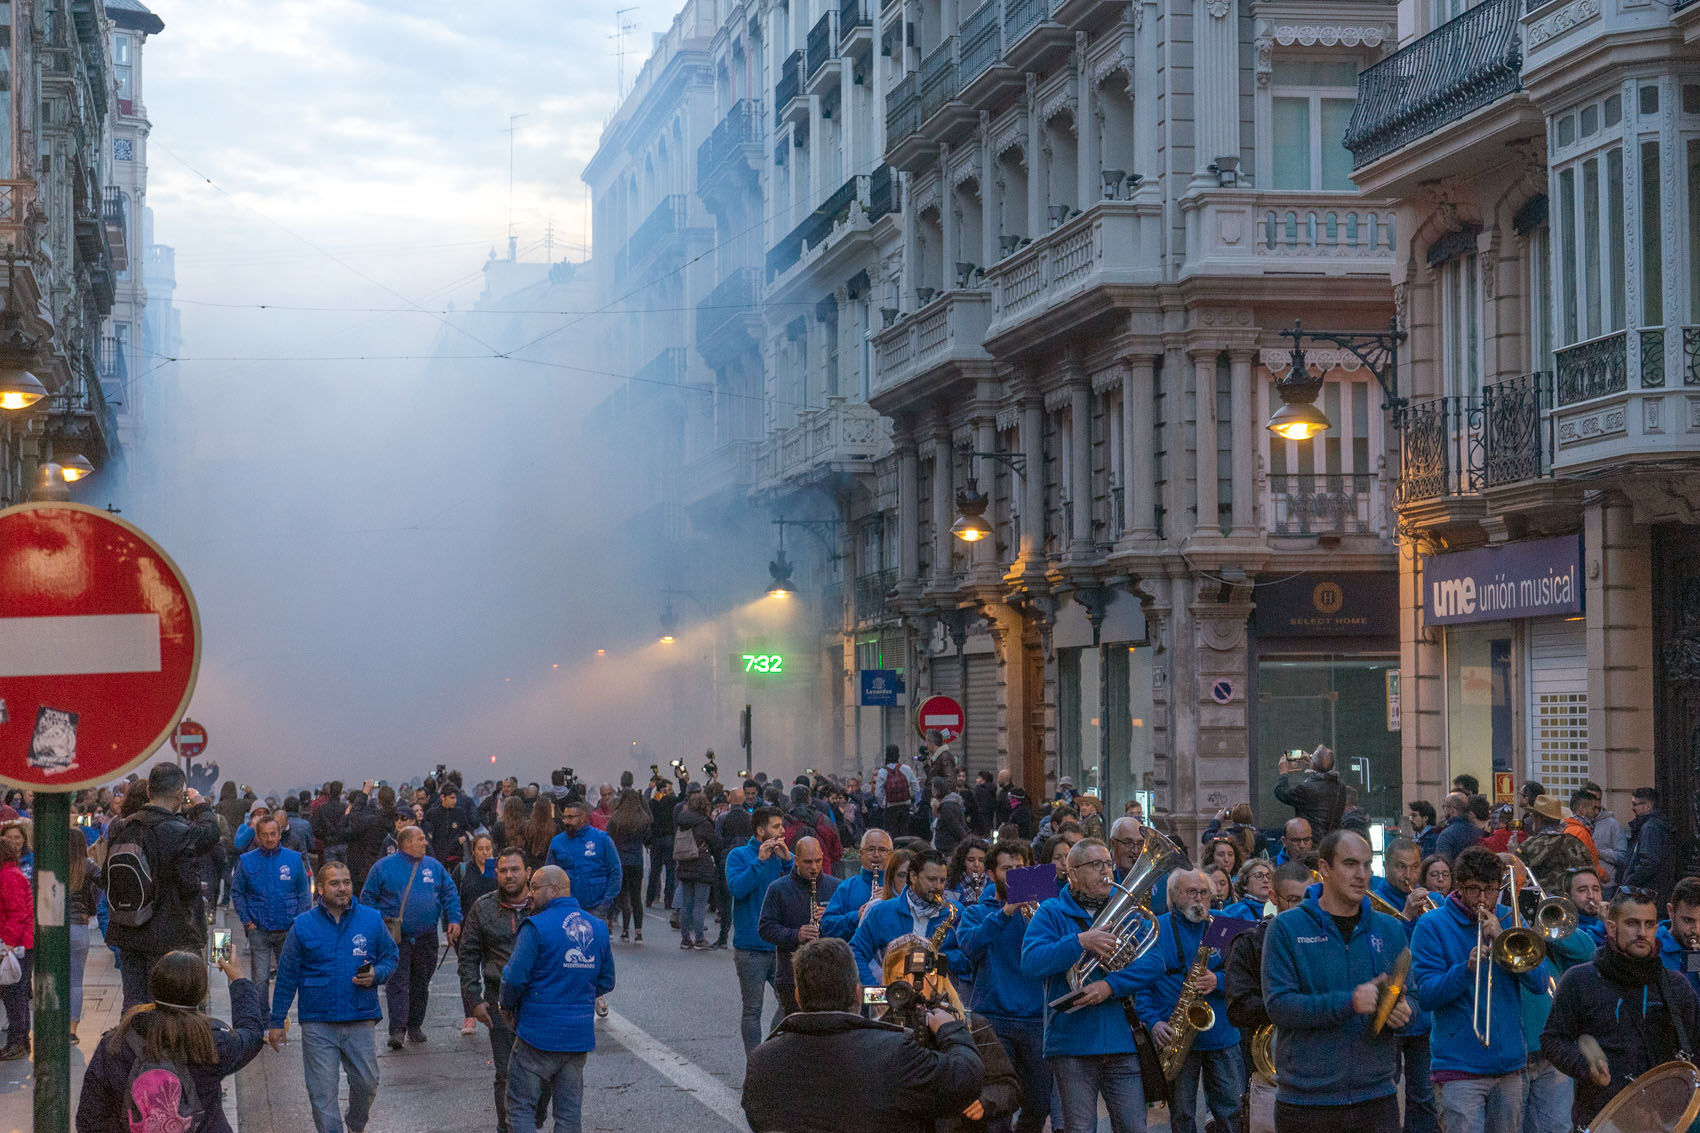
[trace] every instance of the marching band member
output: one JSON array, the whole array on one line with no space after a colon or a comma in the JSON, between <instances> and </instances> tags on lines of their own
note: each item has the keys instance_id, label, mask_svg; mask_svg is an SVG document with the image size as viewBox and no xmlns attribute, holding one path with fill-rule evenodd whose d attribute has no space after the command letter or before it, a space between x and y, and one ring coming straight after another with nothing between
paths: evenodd
<instances>
[{"instance_id":1,"label":"marching band member","mask_svg":"<svg viewBox=\"0 0 1700 1133\"><path fill-rule=\"evenodd\" d=\"M1242 1069L1249 1073L1252 1063L1251 1045L1253 1037L1259 1029L1271 1023L1263 1002L1262 973L1262 954L1267 930L1274 920L1272 916L1259 919L1252 929L1236 936L1229 946L1222 973L1228 1020L1240 1032ZM1301 904L1310 881L1309 870L1301 863L1289 863L1275 872L1271 896L1277 915ZM1249 1097L1243 1092L1242 1106L1249 1103Z\"/></svg>"},{"instance_id":2,"label":"marching band member","mask_svg":"<svg viewBox=\"0 0 1700 1133\"><path fill-rule=\"evenodd\" d=\"M1439 1127L1431 1071L1431 1040L1432 1015L1413 1002L1412 1018L1397 1034L1400 1068L1405 1094L1404 1133L1436 1133ZM1377 897L1399 912L1408 941L1416 922L1430 908L1429 891L1418 883L1422 858L1419 843L1400 837L1390 844L1385 854L1386 876L1373 878L1370 884Z\"/></svg>"},{"instance_id":3,"label":"marching band member","mask_svg":"<svg viewBox=\"0 0 1700 1133\"><path fill-rule=\"evenodd\" d=\"M837 937L847 941L852 938L859 923L861 908L876 894L876 886L882 884L893 841L886 831L875 828L865 831L860 843L860 872L854 877L847 879L835 889L820 922L821 935Z\"/></svg>"},{"instance_id":4,"label":"marching band member","mask_svg":"<svg viewBox=\"0 0 1700 1133\"><path fill-rule=\"evenodd\" d=\"M1219 975L1225 960L1219 950L1210 949L1205 970L1192 975L1210 919L1211 881L1204 871L1176 869L1168 877L1168 912L1159 917L1158 942L1130 965L1140 1017L1147 1022L1158 1046L1166 1046L1175 1038L1169 1022L1189 978L1194 993L1214 1011L1213 1026L1197 1035L1174 1081L1171 1102L1172 1133L1195 1133L1198 1085L1202 1075L1209 1109L1221 1129L1237 1128L1244 1072L1239 1055L1239 1032L1229 1021Z\"/></svg>"},{"instance_id":5,"label":"marching band member","mask_svg":"<svg viewBox=\"0 0 1700 1133\"><path fill-rule=\"evenodd\" d=\"M1491 850L1475 845L1462 850L1452 864L1454 889L1444 906L1419 920L1411 939L1412 960L1411 981L1417 1000L1434 1013L1431 1046L1433 1072L1447 1133L1517 1133L1524 1099L1527 1052L1521 1022L1519 988L1542 995L1554 970L1546 960L1519 976L1492 960L1493 943L1511 914L1497 903L1505 866Z\"/></svg>"},{"instance_id":6,"label":"marching band member","mask_svg":"<svg viewBox=\"0 0 1700 1133\"><path fill-rule=\"evenodd\" d=\"M980 902L964 912L964 927L958 931L958 946L977 972L972 1008L986 1019L1006 1050L1022 1088L1021 1110L1013 1125L1015 1133L1041 1133L1050 1103L1052 1075L1044 1059L1044 1001L1039 983L1022 975L1020 968L1022 948L1035 907L1009 904L1007 892L1008 871L1032 865L1030 848L1023 842L1006 839L992 848L990 870L993 884L986 889Z\"/></svg>"},{"instance_id":7,"label":"marching band member","mask_svg":"<svg viewBox=\"0 0 1700 1133\"><path fill-rule=\"evenodd\" d=\"M1689 877L1677 882L1668 906L1669 919L1658 926L1659 957L1666 969L1682 974L1689 984L1700 995L1700 974L1695 973L1693 965L1700 964L1700 878Z\"/></svg>"},{"instance_id":8,"label":"marching band member","mask_svg":"<svg viewBox=\"0 0 1700 1133\"><path fill-rule=\"evenodd\" d=\"M1094 1130L1099 1096L1104 1097L1113 1133L1142 1133L1145 1129L1145 1100L1134 1036L1121 1001L1134 991L1129 970L1105 971L1084 986L1084 995L1072 1013L1048 1005L1071 990L1067 975L1073 965L1089 956L1105 959L1116 951L1118 938L1107 930L1090 926L1112 896L1112 854L1099 839L1083 839L1070 853L1068 885L1059 896L1042 902L1028 927L1021 953L1021 973L1029 979L1044 980L1044 1052L1057 1078L1067 1129Z\"/></svg>"},{"instance_id":9,"label":"marching band member","mask_svg":"<svg viewBox=\"0 0 1700 1133\"><path fill-rule=\"evenodd\" d=\"M1322 841L1318 867L1323 879L1320 893L1276 917L1265 934L1262 967L1264 1008L1276 1028L1277 1079L1276 1128L1279 1133L1339 1132L1345 1121L1355 1133L1399 1133L1397 1087L1399 1043L1395 1034L1411 1020L1411 1001L1397 1000L1380 1035L1370 1035L1370 1024L1388 974L1405 943L1405 932L1396 919L1374 910L1367 899L1372 851L1366 839L1351 830L1337 829Z\"/></svg>"},{"instance_id":10,"label":"marching band member","mask_svg":"<svg viewBox=\"0 0 1700 1133\"><path fill-rule=\"evenodd\" d=\"M1238 900L1222 908L1222 915L1254 922L1262 921L1264 906L1272 899L1275 868L1267 859L1255 858L1250 860L1241 868L1237 881Z\"/></svg>"},{"instance_id":11,"label":"marching band member","mask_svg":"<svg viewBox=\"0 0 1700 1133\"><path fill-rule=\"evenodd\" d=\"M1577 910L1579 932L1590 940L1589 954L1581 959L1591 958L1592 950L1605 942L1605 928L1602 916L1604 905L1602 878L1591 868L1572 870L1565 880L1562 894L1570 900ZM1693 910L1700 918L1700 905ZM1696 892L1696 900L1700 902L1700 891ZM1561 965L1561 970L1571 965Z\"/></svg>"},{"instance_id":12,"label":"marching band member","mask_svg":"<svg viewBox=\"0 0 1700 1133\"><path fill-rule=\"evenodd\" d=\"M798 1011L792 963L793 955L802 944L820 936L824 905L838 885L837 880L823 872L824 854L820 841L805 834L792 846L793 868L768 886L761 905L758 923L758 935L776 948L774 987L783 1013L788 1015Z\"/></svg>"},{"instance_id":13,"label":"marching band member","mask_svg":"<svg viewBox=\"0 0 1700 1133\"><path fill-rule=\"evenodd\" d=\"M1551 1063L1542 1049L1542 1037L1553 1002L1550 993L1536 994L1520 990L1523 1034L1528 1054L1522 1121L1522 1128L1532 1133L1547 1129L1564 1130L1569 1122L1574 1100L1574 1082ZM1547 960L1558 974L1593 958L1597 945L1591 936L1579 928L1565 936L1546 940ZM1562 879L1570 885L1569 893L1586 893L1591 887L1596 909L1599 890L1598 877L1590 866ZM1532 837L1523 848L1536 844Z\"/></svg>"},{"instance_id":14,"label":"marching band member","mask_svg":"<svg viewBox=\"0 0 1700 1133\"><path fill-rule=\"evenodd\" d=\"M1607 941L1591 960L1567 971L1561 979L1542 1039L1542 1050L1557 1068L1576 1080L1572 1119L1579 1127L1587 1124L1631 1079L1664 1062L1690 1056L1692 1037L1700 1033L1700 1007L1689 983L1670 974L1659 961L1656 900L1651 890L1621 885L1606 913ZM1592 1058L1579 1040L1590 1035L1597 1045Z\"/></svg>"},{"instance_id":15,"label":"marching band member","mask_svg":"<svg viewBox=\"0 0 1700 1133\"><path fill-rule=\"evenodd\" d=\"M889 944L901 937L914 934L930 941L943 926L944 935L937 947L953 971L967 971L968 966L956 943L957 924L962 911L944 897L947 868L944 858L935 850L927 848L914 855L910 866L908 887L900 894L877 904L868 913L852 937L851 946L860 973L869 986L880 986L882 961Z\"/></svg>"},{"instance_id":16,"label":"marching band member","mask_svg":"<svg viewBox=\"0 0 1700 1133\"><path fill-rule=\"evenodd\" d=\"M1136 861L1143 847L1146 828L1139 817L1130 815L1116 820L1110 827L1108 844L1113 856L1114 872L1113 876L1116 883L1122 883ZM1157 878L1149 899L1151 912L1156 916L1166 911L1166 873Z\"/></svg>"}]
</instances>

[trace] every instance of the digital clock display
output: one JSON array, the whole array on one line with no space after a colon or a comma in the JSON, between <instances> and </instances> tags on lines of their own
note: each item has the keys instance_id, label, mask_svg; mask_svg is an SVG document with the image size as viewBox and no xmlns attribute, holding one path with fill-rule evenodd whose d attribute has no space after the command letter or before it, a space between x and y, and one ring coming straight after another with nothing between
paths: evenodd
<instances>
[{"instance_id":1,"label":"digital clock display","mask_svg":"<svg viewBox=\"0 0 1700 1133\"><path fill-rule=\"evenodd\" d=\"M784 658L781 654L753 652L736 655L736 663L740 671L746 674L779 675L784 674Z\"/></svg>"}]
</instances>

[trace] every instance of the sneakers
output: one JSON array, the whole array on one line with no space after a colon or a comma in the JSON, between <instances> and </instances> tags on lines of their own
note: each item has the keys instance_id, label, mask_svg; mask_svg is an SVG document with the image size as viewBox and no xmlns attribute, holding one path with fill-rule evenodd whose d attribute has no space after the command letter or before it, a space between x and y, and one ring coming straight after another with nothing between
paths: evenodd
<instances>
[{"instance_id":1,"label":"sneakers","mask_svg":"<svg viewBox=\"0 0 1700 1133\"><path fill-rule=\"evenodd\" d=\"M670 927L677 929L680 927L680 917L678 912L674 911L669 919Z\"/></svg>"},{"instance_id":2,"label":"sneakers","mask_svg":"<svg viewBox=\"0 0 1700 1133\"><path fill-rule=\"evenodd\" d=\"M404 1043L401 1034L392 1032L389 1036L387 1042L388 1050L397 1051L404 1049Z\"/></svg>"},{"instance_id":3,"label":"sneakers","mask_svg":"<svg viewBox=\"0 0 1700 1133\"><path fill-rule=\"evenodd\" d=\"M643 944L643 935L641 930L638 930L635 935L635 944Z\"/></svg>"},{"instance_id":4,"label":"sneakers","mask_svg":"<svg viewBox=\"0 0 1700 1133\"><path fill-rule=\"evenodd\" d=\"M693 943L689 936L681 937L680 946L681 950L689 950L693 948Z\"/></svg>"},{"instance_id":5,"label":"sneakers","mask_svg":"<svg viewBox=\"0 0 1700 1133\"><path fill-rule=\"evenodd\" d=\"M8 1043L0 1052L0 1061L12 1061L29 1057L30 1047L28 1041Z\"/></svg>"},{"instance_id":6,"label":"sneakers","mask_svg":"<svg viewBox=\"0 0 1700 1133\"><path fill-rule=\"evenodd\" d=\"M705 940L698 939L694 945L694 949L698 951L705 951L710 950L710 944Z\"/></svg>"},{"instance_id":7,"label":"sneakers","mask_svg":"<svg viewBox=\"0 0 1700 1133\"><path fill-rule=\"evenodd\" d=\"M623 929L620 935L620 941L623 943L629 942L629 932Z\"/></svg>"},{"instance_id":8,"label":"sneakers","mask_svg":"<svg viewBox=\"0 0 1700 1133\"><path fill-rule=\"evenodd\" d=\"M408 1029L407 1036L408 1041L415 1044L421 1044L427 1042L427 1037L421 1028L415 1028Z\"/></svg>"},{"instance_id":9,"label":"sneakers","mask_svg":"<svg viewBox=\"0 0 1700 1133\"><path fill-rule=\"evenodd\" d=\"M475 1019L469 1018L465 1018L460 1029L461 1036L470 1036L476 1033L477 1027L477 1023Z\"/></svg>"},{"instance_id":10,"label":"sneakers","mask_svg":"<svg viewBox=\"0 0 1700 1133\"><path fill-rule=\"evenodd\" d=\"M597 1018L606 1018L610 1012L605 997L598 996L595 1001L595 1013Z\"/></svg>"},{"instance_id":11,"label":"sneakers","mask_svg":"<svg viewBox=\"0 0 1700 1133\"><path fill-rule=\"evenodd\" d=\"M713 950L725 950L728 946L726 939L719 939L711 946Z\"/></svg>"}]
</instances>

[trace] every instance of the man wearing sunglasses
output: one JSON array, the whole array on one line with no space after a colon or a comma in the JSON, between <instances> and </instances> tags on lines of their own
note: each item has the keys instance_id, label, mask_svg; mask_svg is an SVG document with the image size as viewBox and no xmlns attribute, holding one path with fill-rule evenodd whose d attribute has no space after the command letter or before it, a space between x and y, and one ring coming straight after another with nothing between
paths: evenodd
<instances>
[{"instance_id":1,"label":"man wearing sunglasses","mask_svg":"<svg viewBox=\"0 0 1700 1133\"><path fill-rule=\"evenodd\" d=\"M1694 1036L1700 1033L1700 1002L1687 982L1664 968L1659 958L1656 896L1648 888L1622 885L1609 905L1606 917L1607 941L1592 961L1569 970L1560 981L1542 1039L1542 1051L1555 1067L1576 1080L1572 1120L1583 1127L1633 1078L1665 1062L1690 1056ZM1581 1043L1583 1036L1592 1036L1594 1044Z\"/></svg>"}]
</instances>

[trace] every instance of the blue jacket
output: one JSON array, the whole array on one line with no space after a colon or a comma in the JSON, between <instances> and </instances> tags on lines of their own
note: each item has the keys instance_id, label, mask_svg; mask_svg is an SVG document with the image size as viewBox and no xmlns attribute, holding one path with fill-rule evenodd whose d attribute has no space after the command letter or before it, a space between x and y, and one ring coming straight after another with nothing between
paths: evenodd
<instances>
[{"instance_id":1,"label":"blue jacket","mask_svg":"<svg viewBox=\"0 0 1700 1133\"><path fill-rule=\"evenodd\" d=\"M1585 932L1593 940L1595 947L1605 943L1605 931L1603 919L1599 916L1578 913L1578 931Z\"/></svg>"},{"instance_id":2,"label":"blue jacket","mask_svg":"<svg viewBox=\"0 0 1700 1133\"><path fill-rule=\"evenodd\" d=\"M847 941L852 938L859 923L859 911L872 895L874 875L871 870L863 870L855 876L845 880L837 887L828 903L821 922L821 935L836 937Z\"/></svg>"},{"instance_id":3,"label":"blue jacket","mask_svg":"<svg viewBox=\"0 0 1700 1133\"><path fill-rule=\"evenodd\" d=\"M1220 910L1220 914L1227 917L1249 921L1255 923L1263 918L1263 906L1266 902L1252 898L1248 898L1227 905Z\"/></svg>"},{"instance_id":4,"label":"blue jacket","mask_svg":"<svg viewBox=\"0 0 1700 1133\"><path fill-rule=\"evenodd\" d=\"M1370 882L1370 889L1379 897L1400 912L1404 912L1409 894L1396 888L1388 878L1374 875ZM1414 997L1406 996L1412 1010L1411 1018L1407 1025L1396 1033L1402 1036L1411 1036L1431 1033L1432 1025L1432 1014L1421 1007ZM1405 933L1407 946L1415 925L1413 921L1400 919L1399 922ZM1537 1029L1536 1034L1537 1044L1539 1033Z\"/></svg>"},{"instance_id":5,"label":"blue jacket","mask_svg":"<svg viewBox=\"0 0 1700 1133\"><path fill-rule=\"evenodd\" d=\"M1452 1071L1477 1076L1497 1076L1523 1070L1527 1060L1521 1021L1520 989L1543 995L1555 973L1551 961L1545 961L1520 977L1496 966L1493 975L1493 1019L1486 1047L1474 1037L1474 1025L1486 1017L1486 1004L1479 1016L1472 1017L1475 1001L1474 976L1486 984L1486 973L1473 970L1467 961L1477 939L1477 922L1450 896L1441 907L1420 917L1412 936L1412 984L1417 998L1433 1012L1432 1063L1435 1071ZM1509 922L1510 910L1502 906L1497 911L1502 926Z\"/></svg>"},{"instance_id":6,"label":"blue jacket","mask_svg":"<svg viewBox=\"0 0 1700 1133\"><path fill-rule=\"evenodd\" d=\"M557 898L521 926L501 980L500 1007L516 1015L516 1034L536 1049L553 1053L594 1051L594 1010L596 998L607 994L615 987L615 971L606 922L585 912L576 898L566 896Z\"/></svg>"},{"instance_id":7,"label":"blue jacket","mask_svg":"<svg viewBox=\"0 0 1700 1133\"><path fill-rule=\"evenodd\" d=\"M1169 913L1158 917L1159 931L1157 943L1127 967L1135 988L1135 1002L1141 1018L1149 1025L1168 1020L1178 1002L1183 983L1203 939L1208 922L1192 923L1182 916ZM1214 1011L1215 1021L1209 1030L1197 1036L1193 1049L1201 1051L1215 1051L1239 1046L1239 1031L1228 1021L1224 988L1218 973L1216 988L1203 998ZM1212 972L1221 973L1226 959L1220 950L1212 948L1207 965Z\"/></svg>"},{"instance_id":8,"label":"blue jacket","mask_svg":"<svg viewBox=\"0 0 1700 1133\"><path fill-rule=\"evenodd\" d=\"M1020 969L1025 978L1043 981L1045 1056L1133 1053L1136 1047L1121 999L1132 996L1135 989L1128 968L1100 975L1111 989L1111 998L1098 1005L1080 1008L1070 1013L1051 1008L1048 1003L1070 992L1067 970L1084 955L1076 936L1090 927L1093 918L1065 886L1059 896L1042 902L1027 928L1022 947Z\"/></svg>"},{"instance_id":9,"label":"blue jacket","mask_svg":"<svg viewBox=\"0 0 1700 1133\"><path fill-rule=\"evenodd\" d=\"M409 880L415 868L415 861L403 853L397 852L384 857L370 870L360 896L361 903L373 907L384 917L401 916L403 934L414 938L435 930L438 924L457 924L462 918L459 894L448 869L433 857L426 855L417 861L418 871L409 890ZM404 892L407 898L406 909L400 909Z\"/></svg>"},{"instance_id":10,"label":"blue jacket","mask_svg":"<svg viewBox=\"0 0 1700 1133\"><path fill-rule=\"evenodd\" d=\"M244 852L253 845L256 833L252 825L244 822L237 827L232 836L232 840L234 847L239 853Z\"/></svg>"},{"instance_id":11,"label":"blue jacket","mask_svg":"<svg viewBox=\"0 0 1700 1133\"><path fill-rule=\"evenodd\" d=\"M1342 938L1337 924L1314 897L1274 918L1265 933L1262 966L1264 1006L1283 1041L1276 1043L1278 1101L1317 1106L1348 1105L1393 1094L1398 1066L1398 1041L1390 1030L1372 1038L1369 1034L1370 1016L1354 1013L1351 1001L1354 988L1390 970L1406 943L1406 932L1397 919L1373 911L1366 897L1350 940Z\"/></svg>"},{"instance_id":12,"label":"blue jacket","mask_svg":"<svg viewBox=\"0 0 1700 1133\"><path fill-rule=\"evenodd\" d=\"M915 921L906 892L875 905L861 922L851 940L851 950L856 960L861 978L866 986L882 986L885 982L882 969L886 948L900 937L915 934ZM957 940L957 926L961 921L962 909L946 899L942 911L927 920L924 936L930 941L951 910L956 910L956 920L945 934L939 949L952 974L970 972L971 966L961 952Z\"/></svg>"},{"instance_id":13,"label":"blue jacket","mask_svg":"<svg viewBox=\"0 0 1700 1133\"><path fill-rule=\"evenodd\" d=\"M623 873L618 852L609 836L603 831L587 825L576 837L563 831L550 842L546 864L558 865L569 874L571 894L585 910L602 909L612 905L620 893Z\"/></svg>"},{"instance_id":14,"label":"blue jacket","mask_svg":"<svg viewBox=\"0 0 1700 1133\"><path fill-rule=\"evenodd\" d=\"M297 917L279 956L272 996L270 1027L281 1028L299 988L298 1020L317 1022L345 1022L381 1019L378 991L392 975L398 962L398 951L378 911L355 900L339 922L332 918L322 903ZM369 962L373 965L374 983L369 989L352 983L359 965Z\"/></svg>"},{"instance_id":15,"label":"blue jacket","mask_svg":"<svg viewBox=\"0 0 1700 1133\"><path fill-rule=\"evenodd\" d=\"M774 946L759 935L759 917L767 886L791 870L793 861L774 855L763 861L759 856L761 841L753 835L746 844L731 850L726 859L727 886L734 900L734 948L741 950L774 951Z\"/></svg>"},{"instance_id":16,"label":"blue jacket","mask_svg":"<svg viewBox=\"0 0 1700 1133\"><path fill-rule=\"evenodd\" d=\"M231 899L243 925L254 924L261 930L281 931L289 929L295 918L312 906L306 867L300 853L280 847L275 850L254 849L241 856L236 864L231 890Z\"/></svg>"},{"instance_id":17,"label":"blue jacket","mask_svg":"<svg viewBox=\"0 0 1700 1133\"><path fill-rule=\"evenodd\" d=\"M1039 1022L1043 1019L1044 1001L1040 984L1021 973L1021 952L1030 921L1019 913L1013 919L1003 913L1004 900L998 897L995 886L988 885L979 902L964 910L962 925L956 930L958 947L975 971L974 1000L970 1007L975 1013L998 1019Z\"/></svg>"},{"instance_id":18,"label":"blue jacket","mask_svg":"<svg viewBox=\"0 0 1700 1133\"><path fill-rule=\"evenodd\" d=\"M1687 959L1690 953L1684 949L1671 932L1669 928L1669 920L1658 923L1657 938L1661 963L1666 969L1683 975L1700 996L1700 976L1687 970ZM1580 931L1572 936L1583 935ZM1584 959L1591 959L1591 955Z\"/></svg>"},{"instance_id":19,"label":"blue jacket","mask_svg":"<svg viewBox=\"0 0 1700 1133\"><path fill-rule=\"evenodd\" d=\"M1455 860L1461 851L1481 841L1485 835L1468 818L1454 817L1446 822L1436 837L1434 852L1450 863Z\"/></svg>"}]
</instances>

